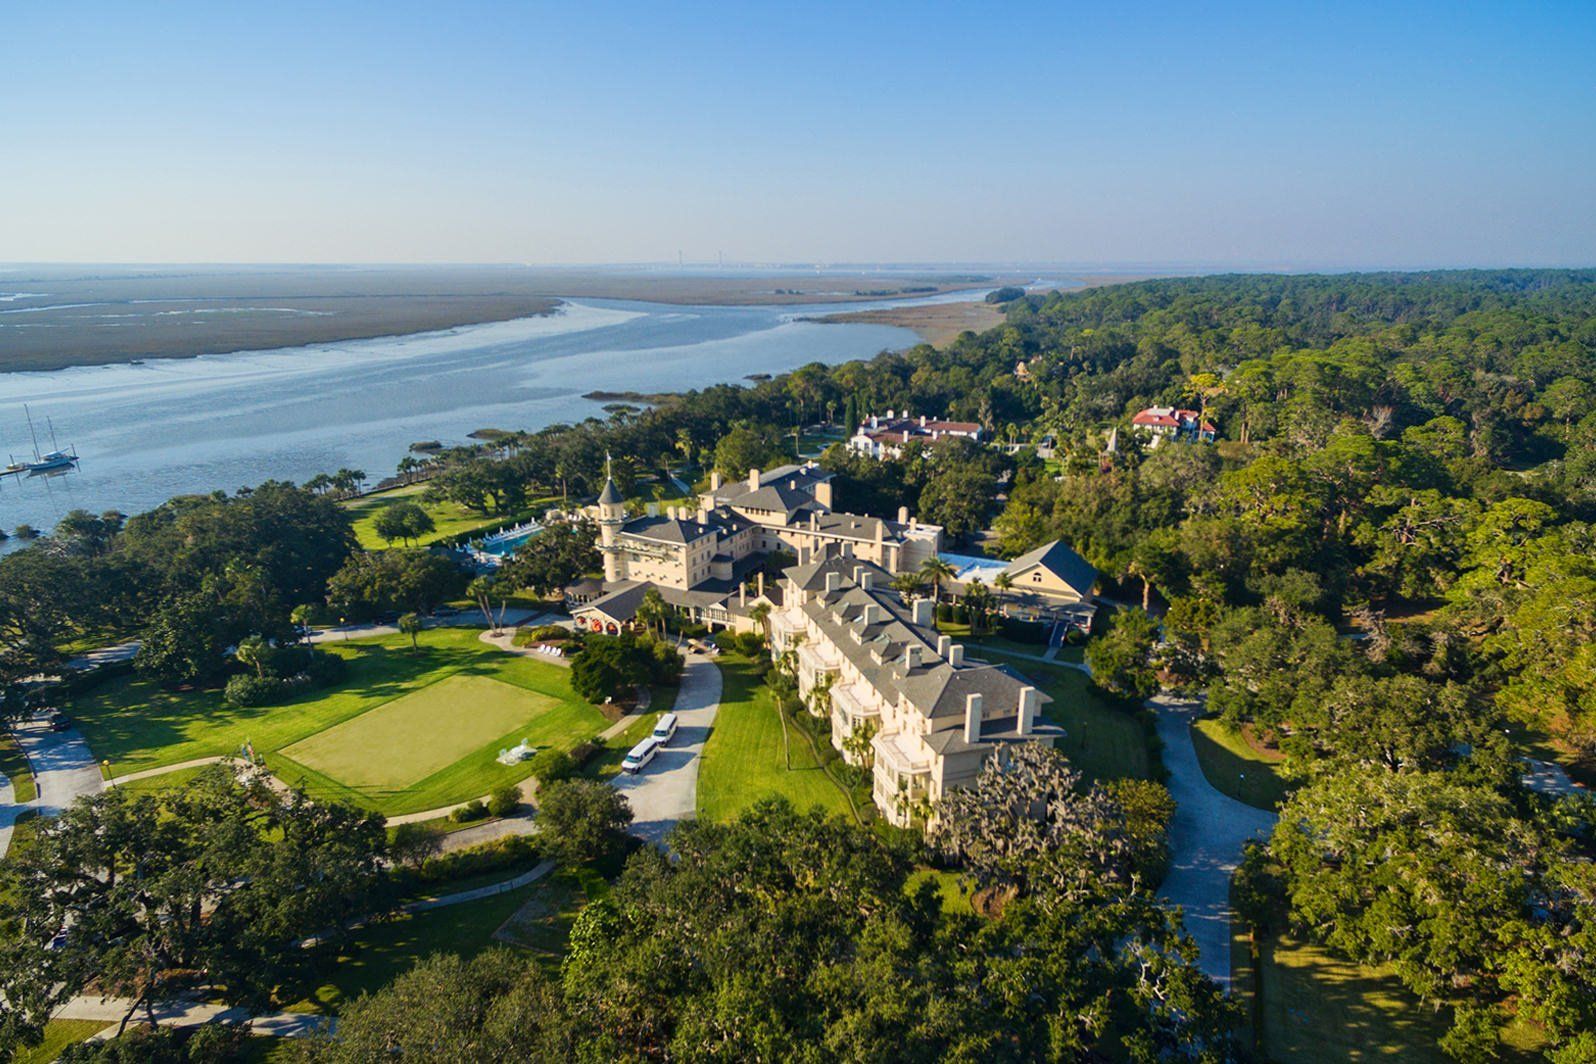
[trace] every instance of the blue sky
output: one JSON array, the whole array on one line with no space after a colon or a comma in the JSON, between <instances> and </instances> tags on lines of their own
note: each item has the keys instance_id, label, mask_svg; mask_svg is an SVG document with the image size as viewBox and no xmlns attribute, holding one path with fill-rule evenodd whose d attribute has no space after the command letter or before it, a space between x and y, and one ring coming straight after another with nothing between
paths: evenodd
<instances>
[{"instance_id":1,"label":"blue sky","mask_svg":"<svg viewBox=\"0 0 1596 1064\"><path fill-rule=\"evenodd\" d=\"M0 261L328 261L615 262L692 260L765 261L1000 261L1274 267L1596 264L1596 2L1576 3L1122 4L1118 3L674 5L666 4L21 4L8 7L1 36Z\"/></svg>"}]
</instances>

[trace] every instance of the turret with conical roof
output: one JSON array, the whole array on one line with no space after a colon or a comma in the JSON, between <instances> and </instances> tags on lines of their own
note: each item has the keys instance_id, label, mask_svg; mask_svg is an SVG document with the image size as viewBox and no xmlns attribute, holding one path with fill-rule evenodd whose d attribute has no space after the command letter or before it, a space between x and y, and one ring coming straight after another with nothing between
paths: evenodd
<instances>
[{"instance_id":1,"label":"turret with conical roof","mask_svg":"<svg viewBox=\"0 0 1596 1064\"><path fill-rule=\"evenodd\" d=\"M597 501L597 522L599 526L601 551L606 581L612 582L624 579L617 540L619 530L625 521L624 500L613 479L612 459L606 454L606 481Z\"/></svg>"}]
</instances>

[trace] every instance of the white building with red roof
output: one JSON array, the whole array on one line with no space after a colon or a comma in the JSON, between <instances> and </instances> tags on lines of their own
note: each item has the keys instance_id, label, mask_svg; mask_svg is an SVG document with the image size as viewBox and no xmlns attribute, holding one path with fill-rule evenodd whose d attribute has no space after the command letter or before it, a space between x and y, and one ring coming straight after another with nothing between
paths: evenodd
<instances>
[{"instance_id":1,"label":"white building with red roof","mask_svg":"<svg viewBox=\"0 0 1596 1064\"><path fill-rule=\"evenodd\" d=\"M1131 420L1132 427L1142 433L1151 437L1153 447L1165 439L1181 440L1187 442L1213 442L1216 437L1216 428L1197 411L1168 407L1149 407L1138 412Z\"/></svg>"},{"instance_id":2,"label":"white building with red roof","mask_svg":"<svg viewBox=\"0 0 1596 1064\"><path fill-rule=\"evenodd\" d=\"M907 444L916 440L933 443L952 438L964 438L979 442L982 435L982 427L977 423L911 416L907 411L899 413L889 409L884 417L872 415L859 425L855 434L846 442L850 451L877 459L901 457Z\"/></svg>"}]
</instances>

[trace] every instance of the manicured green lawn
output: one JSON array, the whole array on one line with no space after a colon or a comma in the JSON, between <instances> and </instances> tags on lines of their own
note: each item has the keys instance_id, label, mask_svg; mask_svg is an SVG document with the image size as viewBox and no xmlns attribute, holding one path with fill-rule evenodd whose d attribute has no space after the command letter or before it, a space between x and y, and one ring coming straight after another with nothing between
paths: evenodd
<instances>
[{"instance_id":1,"label":"manicured green lawn","mask_svg":"<svg viewBox=\"0 0 1596 1064\"><path fill-rule=\"evenodd\" d=\"M391 544L376 533L373 524L376 514L398 502L413 502L422 507L434 520L435 530L411 545L424 546L450 536L481 529L492 530L515 520L513 515L484 516L452 502L426 502L423 497L428 485L419 483L359 497L342 503L354 518L354 531L361 547L368 550L384 549L390 546L406 546L402 543Z\"/></svg>"},{"instance_id":2,"label":"manicured green lawn","mask_svg":"<svg viewBox=\"0 0 1596 1064\"><path fill-rule=\"evenodd\" d=\"M1199 763L1209 783L1227 796L1260 809L1274 810L1291 789L1278 772L1278 758L1272 760L1248 744L1239 732L1229 730L1216 718L1203 718L1192 725L1192 737Z\"/></svg>"},{"instance_id":3,"label":"manicured green lawn","mask_svg":"<svg viewBox=\"0 0 1596 1064\"><path fill-rule=\"evenodd\" d=\"M6 777L12 786L15 800L19 804L31 801L35 798L37 793L28 762L9 733L0 729L0 773Z\"/></svg>"},{"instance_id":4,"label":"manicured green lawn","mask_svg":"<svg viewBox=\"0 0 1596 1064\"><path fill-rule=\"evenodd\" d=\"M1262 942L1258 986L1262 996L1256 1003L1260 1059L1277 1061L1332 1062L1386 1060L1442 1063L1448 1059L1438 1048L1437 1041L1450 1027L1450 1010L1425 1004L1409 993L1388 969L1361 966L1341 958L1326 949L1287 934ZM1512 1024L1501 1031L1503 1060L1537 1059L1541 1033L1526 1024ZM1254 986L1246 967L1246 950L1239 935L1233 955L1238 963L1238 990Z\"/></svg>"},{"instance_id":5,"label":"manicured green lawn","mask_svg":"<svg viewBox=\"0 0 1596 1064\"><path fill-rule=\"evenodd\" d=\"M11 1058L12 1064L51 1064L66 1047L85 1041L93 1035L113 1025L98 1020L51 1020L46 1025L42 1042L36 1047L19 1051Z\"/></svg>"},{"instance_id":6,"label":"manicured green lawn","mask_svg":"<svg viewBox=\"0 0 1596 1064\"><path fill-rule=\"evenodd\" d=\"M524 888L471 903L437 909L360 928L353 941L335 961L329 961L319 983L288 1009L301 1012L333 1011L362 994L377 990L424 958L440 952L470 959L493 944L492 934L524 904L543 890L542 880Z\"/></svg>"},{"instance_id":7,"label":"manicured green lawn","mask_svg":"<svg viewBox=\"0 0 1596 1064\"><path fill-rule=\"evenodd\" d=\"M1147 729L1132 707L1106 696L1092 685L1091 678L1079 670L1029 661L1011 661L1012 665L1054 699L1042 710L1045 719L1064 728L1067 736L1056 745L1090 782L1127 777L1152 779L1158 766L1150 747Z\"/></svg>"},{"instance_id":8,"label":"manicured green lawn","mask_svg":"<svg viewBox=\"0 0 1596 1064\"><path fill-rule=\"evenodd\" d=\"M753 675L746 658L724 653L717 661L723 677L723 694L715 723L703 751L698 783L698 815L715 820L729 819L767 795L784 795L799 809L817 806L829 812L851 816L851 809L843 794L818 765L803 735L789 725L787 738L791 763L784 751L782 722L771 690Z\"/></svg>"},{"instance_id":9,"label":"manicured green lawn","mask_svg":"<svg viewBox=\"0 0 1596 1064\"><path fill-rule=\"evenodd\" d=\"M957 872L925 868L920 868L911 874L905 882L905 891L911 894L919 888L920 883L927 881L934 882L941 897L942 912L949 914L973 914L973 908L970 897L964 890L960 882L960 877Z\"/></svg>"},{"instance_id":10,"label":"manicured green lawn","mask_svg":"<svg viewBox=\"0 0 1596 1064\"><path fill-rule=\"evenodd\" d=\"M121 789L133 794L144 794L155 795L166 791L183 787L212 766L197 766L187 768L177 769L157 775L116 785Z\"/></svg>"},{"instance_id":11,"label":"manicured green lawn","mask_svg":"<svg viewBox=\"0 0 1596 1064\"><path fill-rule=\"evenodd\" d=\"M119 680L77 700L72 712L92 750L102 759L110 759L116 775L235 751L248 739L276 774L317 794L353 801L389 815L436 807L482 795L496 785L518 781L530 773L530 762L506 768L495 761L507 728L466 749L463 756L406 788L356 787L283 756L279 751L318 733L451 677L480 677L517 687L555 705L539 715L533 740L567 749L594 736L607 725L602 715L570 689L568 669L483 645L474 629L441 628L424 632L419 651L411 651L407 637L397 635L323 644L323 648L349 659L349 676L335 688L311 693L281 706L244 708L227 705L219 691L172 692L140 679ZM394 742L407 741L420 749L452 741L445 722L423 717L394 732Z\"/></svg>"},{"instance_id":12,"label":"manicured green lawn","mask_svg":"<svg viewBox=\"0 0 1596 1064\"><path fill-rule=\"evenodd\" d=\"M527 733L549 731L544 721L565 705L561 700L480 675L457 673L282 749L282 756L357 789L392 792L409 788L486 744Z\"/></svg>"}]
</instances>

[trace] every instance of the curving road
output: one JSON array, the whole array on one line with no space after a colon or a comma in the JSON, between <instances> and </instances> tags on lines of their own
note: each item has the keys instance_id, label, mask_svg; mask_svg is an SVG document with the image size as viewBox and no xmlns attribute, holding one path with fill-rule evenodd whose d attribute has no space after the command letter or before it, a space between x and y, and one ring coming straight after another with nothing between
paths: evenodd
<instances>
[{"instance_id":1,"label":"curving road","mask_svg":"<svg viewBox=\"0 0 1596 1064\"><path fill-rule=\"evenodd\" d=\"M0 858L8 851L13 824L26 809L36 809L41 815L55 816L81 796L98 793L104 786L99 767L86 743L75 728L55 733L40 719L13 726L12 734L18 746L31 764L37 786L37 795L31 803L16 804L10 787L0 793Z\"/></svg>"},{"instance_id":2,"label":"curving road","mask_svg":"<svg viewBox=\"0 0 1596 1064\"><path fill-rule=\"evenodd\" d=\"M1201 715L1203 703L1159 695L1146 703L1157 715L1158 734L1164 745L1163 760L1169 772L1168 787L1177 807L1170 827L1171 867L1159 893L1183 909L1186 927L1198 945L1200 969L1223 986L1230 984L1231 909L1229 899L1229 879L1241 860L1243 844L1254 838L1266 838L1276 822L1276 815L1231 799L1210 785L1200 767L1191 735L1191 723Z\"/></svg>"},{"instance_id":3,"label":"curving road","mask_svg":"<svg viewBox=\"0 0 1596 1064\"><path fill-rule=\"evenodd\" d=\"M657 846L679 821L696 816L696 794L701 752L714 723L722 691L722 673L709 657L689 653L673 709L681 719L675 736L643 771L635 775L619 774L612 783L628 799L633 813L632 833Z\"/></svg>"}]
</instances>

